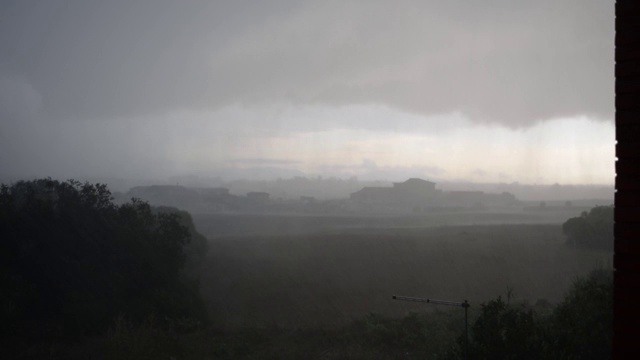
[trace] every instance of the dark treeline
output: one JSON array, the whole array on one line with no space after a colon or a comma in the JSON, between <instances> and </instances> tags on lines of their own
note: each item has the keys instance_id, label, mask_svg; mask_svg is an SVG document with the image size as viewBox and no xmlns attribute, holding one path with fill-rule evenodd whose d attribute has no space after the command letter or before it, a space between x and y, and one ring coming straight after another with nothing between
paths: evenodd
<instances>
[{"instance_id":1,"label":"dark treeline","mask_svg":"<svg viewBox=\"0 0 640 360\"><path fill-rule=\"evenodd\" d=\"M135 200L121 205L111 203L111 195L106 186L73 181L61 182L49 179L22 181L0 188L0 267L0 285L2 289L0 315L3 349L14 349L18 356L33 343L51 341L60 342L103 333L119 318L137 325L152 317L166 321L179 321L206 322L206 317L198 289L197 279L188 276L185 269L196 275L194 268L206 249L206 240L196 232L188 214L169 208L152 209L147 203Z\"/></svg>"}]
</instances>

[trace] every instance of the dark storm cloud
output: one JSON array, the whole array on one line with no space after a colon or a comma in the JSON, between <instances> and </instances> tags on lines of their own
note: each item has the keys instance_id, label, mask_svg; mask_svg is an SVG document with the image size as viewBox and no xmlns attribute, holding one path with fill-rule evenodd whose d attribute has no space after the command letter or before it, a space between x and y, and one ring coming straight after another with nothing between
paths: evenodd
<instances>
[{"instance_id":1,"label":"dark storm cloud","mask_svg":"<svg viewBox=\"0 0 640 360\"><path fill-rule=\"evenodd\" d=\"M202 106L216 85L210 75L209 67L210 55L207 51L218 47L220 42L225 40L225 32L237 32L238 24L246 20L250 24L255 17L253 11L244 11L240 8L228 10L224 5L213 7L205 2L145 1L16 1L4 6L1 20L0 42L3 54L0 63L9 70L27 78L43 96L46 114L55 118L94 118L163 112L183 107ZM266 13L255 4L254 10L258 13Z\"/></svg>"},{"instance_id":2,"label":"dark storm cloud","mask_svg":"<svg viewBox=\"0 0 640 360\"><path fill-rule=\"evenodd\" d=\"M0 69L2 105L11 100L9 121L37 109L41 119L84 120L159 114L183 110L204 111L232 105L247 107L281 103L330 106L373 103L425 115L460 111L475 121L490 121L517 127L553 117L582 114L611 119L613 106L613 1L592 0L538 1L233 1L26 1L3 1L0 13Z\"/></svg>"}]
</instances>

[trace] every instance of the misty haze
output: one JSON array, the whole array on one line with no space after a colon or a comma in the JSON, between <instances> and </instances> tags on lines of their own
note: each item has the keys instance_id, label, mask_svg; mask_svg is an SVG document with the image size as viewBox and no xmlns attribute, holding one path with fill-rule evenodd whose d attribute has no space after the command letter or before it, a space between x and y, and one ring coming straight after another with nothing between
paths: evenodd
<instances>
[{"instance_id":1,"label":"misty haze","mask_svg":"<svg viewBox=\"0 0 640 360\"><path fill-rule=\"evenodd\" d=\"M611 341L613 214L615 149L613 51L614 1L572 0L455 2L409 1L93 1L0 1L0 241L2 245L2 347L16 358L329 359L528 359L607 358ZM393 295L449 301L453 306L394 300Z\"/></svg>"}]
</instances>

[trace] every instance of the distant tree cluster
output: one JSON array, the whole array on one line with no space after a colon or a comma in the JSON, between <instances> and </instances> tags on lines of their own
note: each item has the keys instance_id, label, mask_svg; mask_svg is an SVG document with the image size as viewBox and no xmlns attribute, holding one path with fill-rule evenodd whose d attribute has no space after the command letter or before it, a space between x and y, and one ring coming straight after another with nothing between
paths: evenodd
<instances>
[{"instance_id":1,"label":"distant tree cluster","mask_svg":"<svg viewBox=\"0 0 640 360\"><path fill-rule=\"evenodd\" d=\"M613 206L596 206L588 212L584 212L578 217L568 219L562 226L563 232L567 237L567 242L576 246L588 247L609 250L613 250L613 236L614 210Z\"/></svg>"},{"instance_id":2,"label":"distant tree cluster","mask_svg":"<svg viewBox=\"0 0 640 360\"><path fill-rule=\"evenodd\" d=\"M3 339L23 337L42 338L88 335L102 332L111 325L116 317L121 316L136 322L151 316L161 318L185 318L204 319L204 312L196 281L186 278L184 266L206 251L206 241L195 230L188 214L172 209L152 209L147 203L135 200L121 205L114 205L109 191L105 185L45 179L25 181L0 186L0 319Z\"/></svg>"}]
</instances>

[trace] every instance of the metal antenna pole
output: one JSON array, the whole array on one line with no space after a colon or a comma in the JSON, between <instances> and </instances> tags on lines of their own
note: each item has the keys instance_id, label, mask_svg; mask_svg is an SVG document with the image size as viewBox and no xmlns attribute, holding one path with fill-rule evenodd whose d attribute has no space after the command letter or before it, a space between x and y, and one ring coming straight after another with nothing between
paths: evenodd
<instances>
[{"instance_id":1,"label":"metal antenna pole","mask_svg":"<svg viewBox=\"0 0 640 360\"><path fill-rule=\"evenodd\" d=\"M437 300L433 299L412 297L400 296L393 295L392 299L396 300L414 302L421 302L452 306L464 308L465 314L465 359L468 359L468 309L470 305L466 299L462 302L458 302L443 300Z\"/></svg>"},{"instance_id":2,"label":"metal antenna pole","mask_svg":"<svg viewBox=\"0 0 640 360\"><path fill-rule=\"evenodd\" d=\"M464 302L462 305L463 309L464 307L465 315L465 359L468 359L468 341L469 343L468 336L468 309L470 305L469 304L467 300L464 300Z\"/></svg>"}]
</instances>

